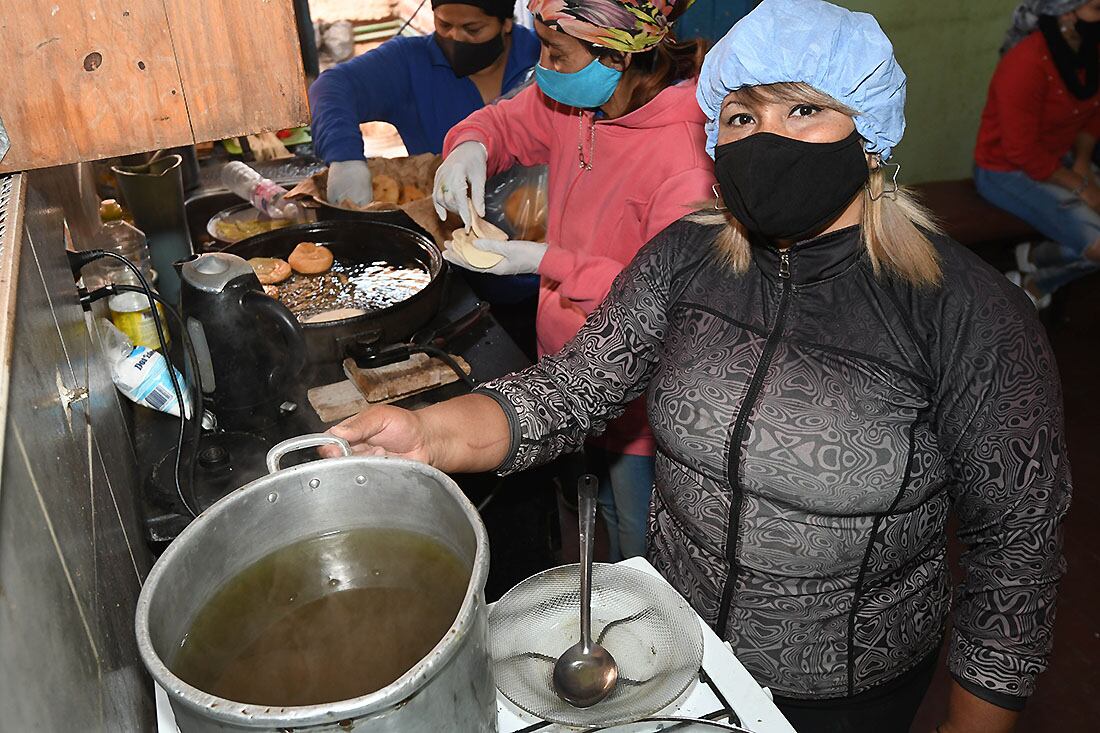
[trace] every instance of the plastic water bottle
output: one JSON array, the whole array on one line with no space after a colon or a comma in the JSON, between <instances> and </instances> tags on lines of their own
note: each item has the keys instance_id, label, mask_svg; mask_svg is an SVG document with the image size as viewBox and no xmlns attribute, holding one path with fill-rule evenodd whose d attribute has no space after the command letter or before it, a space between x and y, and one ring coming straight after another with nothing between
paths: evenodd
<instances>
[{"instance_id":1,"label":"plastic water bottle","mask_svg":"<svg viewBox=\"0 0 1100 733\"><path fill-rule=\"evenodd\" d=\"M94 247L116 253L126 258L139 269L150 284L155 283L155 274L152 269L145 234L123 218L122 209L114 199L101 201L100 210L101 225L93 237ZM112 258L103 258L87 265L82 272L86 289L92 290L109 283L138 285L139 281L130 269L120 262Z\"/></svg>"},{"instance_id":2,"label":"plastic water bottle","mask_svg":"<svg viewBox=\"0 0 1100 733\"><path fill-rule=\"evenodd\" d=\"M288 190L264 177L247 165L239 161L231 161L224 166L221 175L222 184L241 198L250 201L253 206L271 218L289 219L300 218L302 213L297 203L285 199Z\"/></svg>"}]
</instances>

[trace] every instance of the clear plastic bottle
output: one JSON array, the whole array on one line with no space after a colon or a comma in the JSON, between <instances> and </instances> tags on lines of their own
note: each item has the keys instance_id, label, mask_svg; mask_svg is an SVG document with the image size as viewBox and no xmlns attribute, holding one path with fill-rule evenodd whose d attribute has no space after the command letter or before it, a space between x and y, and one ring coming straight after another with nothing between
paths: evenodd
<instances>
[{"instance_id":1,"label":"clear plastic bottle","mask_svg":"<svg viewBox=\"0 0 1100 733\"><path fill-rule=\"evenodd\" d=\"M152 268L145 234L123 218L122 209L114 199L106 199L100 205L101 225L94 236L94 246L123 256L140 269L143 275L151 285L155 282L156 274ZM130 269L116 259L104 257L83 268L83 278L86 289L92 290L109 283L138 285L139 281Z\"/></svg>"},{"instance_id":2,"label":"clear plastic bottle","mask_svg":"<svg viewBox=\"0 0 1100 733\"><path fill-rule=\"evenodd\" d=\"M231 161L224 166L221 175L221 180L224 186L242 198L251 202L253 206L271 218L290 219L299 218L303 215L298 204L285 198L288 191L276 183L264 177L243 162Z\"/></svg>"}]
</instances>

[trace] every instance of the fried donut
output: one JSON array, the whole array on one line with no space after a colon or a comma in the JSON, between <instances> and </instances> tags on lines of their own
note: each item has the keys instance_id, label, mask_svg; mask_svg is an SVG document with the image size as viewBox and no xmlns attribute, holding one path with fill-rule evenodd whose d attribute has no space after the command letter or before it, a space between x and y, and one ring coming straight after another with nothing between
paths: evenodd
<instances>
[{"instance_id":1,"label":"fried donut","mask_svg":"<svg viewBox=\"0 0 1100 733\"><path fill-rule=\"evenodd\" d=\"M398 204L403 204L423 198L429 195L413 184L405 183L401 189L401 195Z\"/></svg>"},{"instance_id":2,"label":"fried donut","mask_svg":"<svg viewBox=\"0 0 1100 733\"><path fill-rule=\"evenodd\" d=\"M328 271L332 266L334 259L333 255L326 247L310 242L300 242L288 257L289 266L296 272L307 275L318 274Z\"/></svg>"},{"instance_id":3,"label":"fried donut","mask_svg":"<svg viewBox=\"0 0 1100 733\"><path fill-rule=\"evenodd\" d=\"M372 192L374 201L381 203L397 204L401 197L401 187L397 180L390 176L384 174L380 174L372 177Z\"/></svg>"},{"instance_id":4,"label":"fried donut","mask_svg":"<svg viewBox=\"0 0 1100 733\"><path fill-rule=\"evenodd\" d=\"M282 259L263 257L257 257L247 260L255 272L262 285L275 285L288 279L292 273L291 265Z\"/></svg>"},{"instance_id":5,"label":"fried donut","mask_svg":"<svg viewBox=\"0 0 1100 733\"><path fill-rule=\"evenodd\" d=\"M278 287L274 285L263 285L263 290L266 295L272 298L277 298L279 291Z\"/></svg>"}]
</instances>

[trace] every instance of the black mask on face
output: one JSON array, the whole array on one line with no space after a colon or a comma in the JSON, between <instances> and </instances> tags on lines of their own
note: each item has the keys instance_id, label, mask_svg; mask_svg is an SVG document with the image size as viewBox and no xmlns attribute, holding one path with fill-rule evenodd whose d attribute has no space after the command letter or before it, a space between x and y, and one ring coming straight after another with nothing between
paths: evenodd
<instances>
[{"instance_id":1,"label":"black mask on face","mask_svg":"<svg viewBox=\"0 0 1100 733\"><path fill-rule=\"evenodd\" d=\"M1100 37L1100 21L1086 21L1079 19L1075 23L1075 27L1078 33L1084 42L1088 43L1095 46Z\"/></svg>"},{"instance_id":2,"label":"black mask on face","mask_svg":"<svg viewBox=\"0 0 1100 733\"><path fill-rule=\"evenodd\" d=\"M738 141L718 146L715 151L715 169L724 202L730 213L750 231L771 240L802 240L823 228L840 215L868 180L869 170L860 135L854 131L849 137L834 143L810 143L769 133L757 133Z\"/></svg>"},{"instance_id":3,"label":"black mask on face","mask_svg":"<svg viewBox=\"0 0 1100 733\"><path fill-rule=\"evenodd\" d=\"M437 44L443 52L456 76L461 78L466 77L483 70L493 64L501 55L504 49L503 35L499 34L489 41L478 43L461 42L442 37L437 32L434 37Z\"/></svg>"}]
</instances>

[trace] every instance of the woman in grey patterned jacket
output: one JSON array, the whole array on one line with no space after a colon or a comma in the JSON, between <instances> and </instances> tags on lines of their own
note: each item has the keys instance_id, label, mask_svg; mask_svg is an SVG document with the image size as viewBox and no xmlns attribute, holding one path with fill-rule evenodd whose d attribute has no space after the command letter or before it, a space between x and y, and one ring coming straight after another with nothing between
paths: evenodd
<instances>
[{"instance_id":1,"label":"woman in grey patterned jacket","mask_svg":"<svg viewBox=\"0 0 1100 733\"><path fill-rule=\"evenodd\" d=\"M649 559L738 655L799 731L907 731L929 682L945 631L951 598L946 553L948 515L957 516L966 578L956 595L948 665L954 681L943 733L1009 732L1050 651L1057 583L1063 571L1060 527L1071 496L1059 387L1051 350L1027 298L996 272L943 235L895 182L887 159L902 134L905 79L875 19L816 0L765 0L710 52L699 83L699 102L708 116L723 210L678 221L643 249L571 344L527 370L486 384L475 393L415 412L375 407L332 429L362 452L410 456L449 471L522 470L578 448L643 392L658 444L657 476L650 516Z\"/></svg>"}]
</instances>

